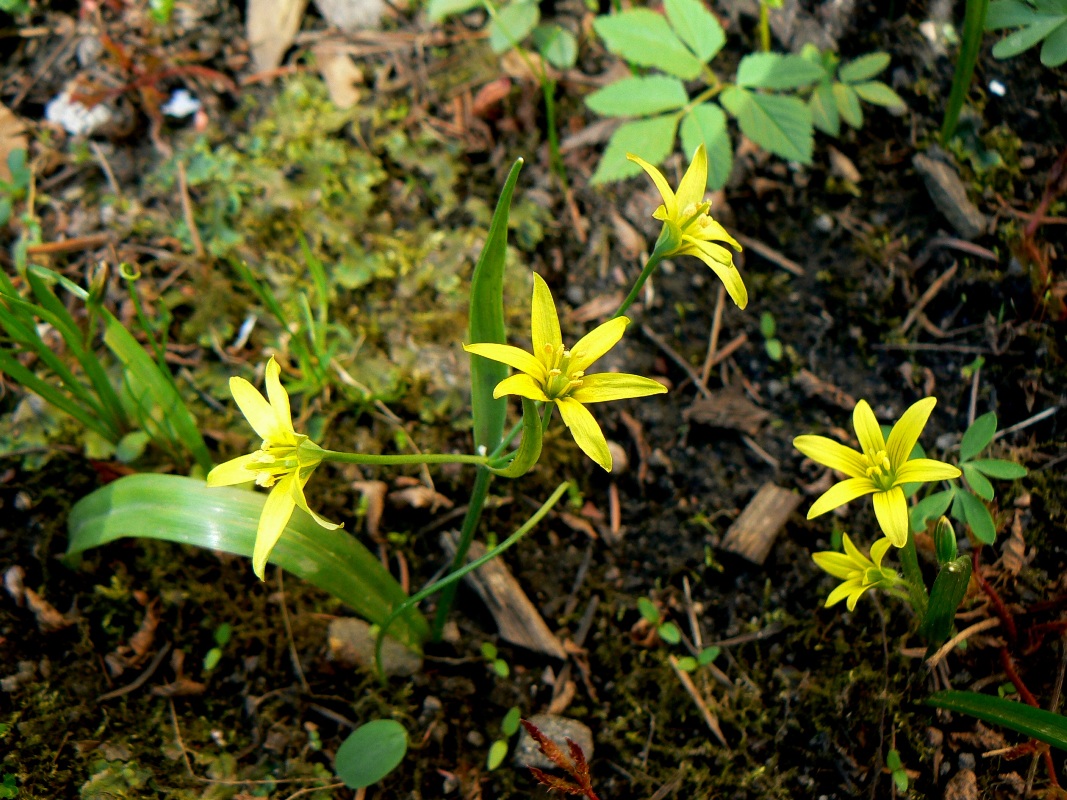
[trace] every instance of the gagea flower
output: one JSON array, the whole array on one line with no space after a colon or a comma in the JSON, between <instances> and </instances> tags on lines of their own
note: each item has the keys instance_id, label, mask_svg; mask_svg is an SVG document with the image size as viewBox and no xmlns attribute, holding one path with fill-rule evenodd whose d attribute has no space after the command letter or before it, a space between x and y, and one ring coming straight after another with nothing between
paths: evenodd
<instances>
[{"instance_id":1,"label":"gagea flower","mask_svg":"<svg viewBox=\"0 0 1067 800\"><path fill-rule=\"evenodd\" d=\"M651 379L629 374L606 373L587 375L585 371L620 340L629 321L626 317L617 317L601 325L582 338L569 350L564 347L554 302L547 284L535 272L531 316L533 354L509 345L482 342L464 346L467 351L505 364L521 371L500 382L494 390L494 398L512 394L538 401L555 404L579 447L593 460L607 471L611 471L612 461L606 440L597 422L586 408L586 404L666 393L666 387Z\"/></svg>"},{"instance_id":2,"label":"gagea flower","mask_svg":"<svg viewBox=\"0 0 1067 800\"><path fill-rule=\"evenodd\" d=\"M704 199L706 189L708 165L705 147L702 143L697 149L690 165L680 182L677 193L671 189L664 176L657 168L633 154L627 154L627 158L642 167L655 183L664 202L652 215L665 223L660 239L669 241L669 249L662 253L663 258L686 255L692 255L700 259L714 271L737 306L743 309L748 303L747 291L739 272L733 263L733 252L716 242L725 242L740 252L743 248L724 228L708 214L711 203Z\"/></svg>"},{"instance_id":3,"label":"gagea flower","mask_svg":"<svg viewBox=\"0 0 1067 800\"><path fill-rule=\"evenodd\" d=\"M902 547L906 544L909 530L908 508L902 485L908 483L931 482L960 477L960 470L949 464L926 458L908 459L937 400L930 396L913 404L893 427L887 441L868 403L861 399L854 409L854 425L862 450L858 452L823 436L805 435L793 439L796 449L816 461L848 475L847 479L834 485L816 500L806 518L811 519L866 494L873 494L874 509L882 531L894 546Z\"/></svg>"},{"instance_id":4,"label":"gagea flower","mask_svg":"<svg viewBox=\"0 0 1067 800\"><path fill-rule=\"evenodd\" d=\"M320 526L332 530L341 526L323 519L308 507L303 490L312 473L322 460L322 449L305 435L296 433L293 426L288 395L279 380L280 367L272 356L265 368L265 381L268 401L246 379L235 377L230 378L230 390L242 413L263 441L260 449L217 466L207 476L208 486L222 486L243 483L254 479L257 485L272 488L260 517L253 554L253 570L262 581L267 560L297 506L309 514Z\"/></svg>"},{"instance_id":5,"label":"gagea flower","mask_svg":"<svg viewBox=\"0 0 1067 800\"><path fill-rule=\"evenodd\" d=\"M842 579L843 583L836 587L827 598L825 605L829 608L847 597L847 609L853 611L860 596L870 588L890 588L900 582L900 578L895 571L881 567L881 563L892 542L885 538L880 539L872 545L870 559L863 555L855 546L846 532L843 536L844 553L829 551L814 553L813 558L818 566L835 577Z\"/></svg>"}]
</instances>

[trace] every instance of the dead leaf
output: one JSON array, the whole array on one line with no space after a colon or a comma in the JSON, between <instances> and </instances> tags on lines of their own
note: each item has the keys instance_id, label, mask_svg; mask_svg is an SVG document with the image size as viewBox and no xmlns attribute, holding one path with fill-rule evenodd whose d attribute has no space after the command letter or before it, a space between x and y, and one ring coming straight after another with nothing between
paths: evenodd
<instances>
[{"instance_id":1,"label":"dead leaf","mask_svg":"<svg viewBox=\"0 0 1067 800\"><path fill-rule=\"evenodd\" d=\"M0 104L0 180L10 181L12 177L8 164L8 159L11 152L20 149L24 150L28 149L28 139L25 133L25 122L2 104Z\"/></svg>"},{"instance_id":2,"label":"dead leaf","mask_svg":"<svg viewBox=\"0 0 1067 800\"><path fill-rule=\"evenodd\" d=\"M343 45L335 42L324 41L314 47L313 52L319 71L325 81L331 101L340 109L352 108L359 102L362 93L359 87L364 81L363 71L355 64Z\"/></svg>"},{"instance_id":3,"label":"dead leaf","mask_svg":"<svg viewBox=\"0 0 1067 800\"><path fill-rule=\"evenodd\" d=\"M396 506L407 506L415 508L430 508L431 512L435 512L441 507L448 509L452 508L454 504L450 499L425 486L419 486L411 487L390 493L387 499Z\"/></svg>"},{"instance_id":4,"label":"dead leaf","mask_svg":"<svg viewBox=\"0 0 1067 800\"><path fill-rule=\"evenodd\" d=\"M739 430L751 435L758 433L760 426L770 417L770 413L752 403L742 393L728 389L712 391L709 397L696 400L682 415L688 421L720 428Z\"/></svg>"},{"instance_id":5,"label":"dead leaf","mask_svg":"<svg viewBox=\"0 0 1067 800\"><path fill-rule=\"evenodd\" d=\"M74 623L73 619L66 616L56 609L33 590L25 587L24 595L28 608L34 613L40 630L44 633L50 633L65 629Z\"/></svg>"},{"instance_id":6,"label":"dead leaf","mask_svg":"<svg viewBox=\"0 0 1067 800\"><path fill-rule=\"evenodd\" d=\"M353 488L360 492L365 503L365 527L369 536L376 541L380 541L379 531L381 518L384 510L384 502L388 488L387 484L382 481L357 481L352 484Z\"/></svg>"},{"instance_id":7,"label":"dead leaf","mask_svg":"<svg viewBox=\"0 0 1067 800\"><path fill-rule=\"evenodd\" d=\"M263 72L275 69L280 65L285 54L291 45L298 30L307 5L307 0L248 0L246 27L246 33L253 62L253 67L256 72Z\"/></svg>"}]
</instances>

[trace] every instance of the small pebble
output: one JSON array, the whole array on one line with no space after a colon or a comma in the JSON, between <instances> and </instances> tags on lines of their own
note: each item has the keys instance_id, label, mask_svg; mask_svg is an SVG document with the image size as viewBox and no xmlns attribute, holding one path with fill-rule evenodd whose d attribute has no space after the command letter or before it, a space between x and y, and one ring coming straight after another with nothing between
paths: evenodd
<instances>
[{"instance_id":1,"label":"small pebble","mask_svg":"<svg viewBox=\"0 0 1067 800\"><path fill-rule=\"evenodd\" d=\"M582 750L587 762L591 762L593 753L593 737L591 729L580 721L563 716L546 714L536 714L528 719L535 726L548 738L559 745L564 753L568 752L566 738L574 741ZM556 765L540 753L539 746L523 728L512 760L517 766L544 769L552 769Z\"/></svg>"},{"instance_id":2,"label":"small pebble","mask_svg":"<svg viewBox=\"0 0 1067 800\"><path fill-rule=\"evenodd\" d=\"M961 752L958 757L958 765L961 770L974 770L976 763L976 757L971 753L965 752Z\"/></svg>"}]
</instances>

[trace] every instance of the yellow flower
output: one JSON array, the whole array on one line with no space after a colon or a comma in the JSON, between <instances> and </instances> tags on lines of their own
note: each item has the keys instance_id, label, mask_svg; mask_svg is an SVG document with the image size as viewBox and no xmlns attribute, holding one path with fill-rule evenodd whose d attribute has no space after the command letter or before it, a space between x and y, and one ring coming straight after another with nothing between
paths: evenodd
<instances>
[{"instance_id":1,"label":"yellow flower","mask_svg":"<svg viewBox=\"0 0 1067 800\"><path fill-rule=\"evenodd\" d=\"M825 437L810 435L799 436L793 440L796 449L816 461L848 475L848 479L835 484L815 501L806 518L811 519L866 494L872 494L876 516L883 532L893 545L901 548L906 544L909 530L908 508L902 485L908 483L931 482L960 477L960 470L949 464L926 458L908 459L937 400L930 396L913 404L893 427L887 441L869 405L861 399L854 409L854 425L862 450L858 452Z\"/></svg>"},{"instance_id":2,"label":"yellow flower","mask_svg":"<svg viewBox=\"0 0 1067 800\"><path fill-rule=\"evenodd\" d=\"M223 486L244 483L254 479L257 485L272 488L260 517L253 553L253 570L262 581L268 558L297 506L309 514L320 526L330 530L342 527L320 517L308 507L303 490L313 471L321 463L323 450L305 436L294 431L288 395L279 380L280 367L272 356L266 367L265 379L268 401L246 380L237 376L230 379L230 390L244 416L263 441L260 449L217 466L207 476L208 486Z\"/></svg>"},{"instance_id":3,"label":"yellow flower","mask_svg":"<svg viewBox=\"0 0 1067 800\"><path fill-rule=\"evenodd\" d=\"M607 373L586 375L586 370L620 340L629 321L626 317L617 317L601 325L582 338L569 350L564 347L555 305L547 284L535 272L531 316L533 354L512 346L492 343L477 343L464 346L467 351L508 365L521 372L499 382L494 391L495 398L511 394L546 403L555 403L579 447L593 460L607 471L611 471L612 461L604 435L585 404L664 393L668 389L656 381L636 375Z\"/></svg>"},{"instance_id":4,"label":"yellow flower","mask_svg":"<svg viewBox=\"0 0 1067 800\"><path fill-rule=\"evenodd\" d=\"M899 576L892 570L881 567L882 559L892 543L886 538L882 538L871 547L869 559L856 548L846 532L843 536L844 553L829 551L814 553L813 558L818 566L835 577L842 579L843 583L834 589L827 598L825 605L829 608L847 597L847 609L853 611L860 596L869 589L878 587L887 588L891 587L900 581Z\"/></svg>"},{"instance_id":5,"label":"yellow flower","mask_svg":"<svg viewBox=\"0 0 1067 800\"><path fill-rule=\"evenodd\" d=\"M716 242L725 242L740 252L741 246L725 229L708 214L711 203L705 200L708 164L705 147L702 143L697 149L690 165L680 182L677 193L671 189L662 173L655 166L628 152L627 158L642 167L655 183L664 201L652 215L665 223L659 240L670 243L661 257L692 255L700 259L714 271L737 306L743 309L748 303L747 290L739 273L733 262L733 252Z\"/></svg>"}]
</instances>

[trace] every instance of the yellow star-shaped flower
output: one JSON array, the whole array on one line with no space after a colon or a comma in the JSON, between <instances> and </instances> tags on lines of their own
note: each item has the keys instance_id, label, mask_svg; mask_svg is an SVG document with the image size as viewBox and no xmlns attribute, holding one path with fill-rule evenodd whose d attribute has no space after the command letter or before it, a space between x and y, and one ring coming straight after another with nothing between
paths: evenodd
<instances>
[{"instance_id":1,"label":"yellow star-shaped flower","mask_svg":"<svg viewBox=\"0 0 1067 800\"><path fill-rule=\"evenodd\" d=\"M889 588L900 582L899 576L892 570L881 567L881 562L892 543L886 538L882 538L871 547L871 557L867 558L855 546L846 532L843 536L844 553L829 551L814 553L813 558L818 566L835 577L842 579L843 583L836 587L827 598L825 606L829 607L847 598L847 609L853 611L860 596L869 589L880 587Z\"/></svg>"},{"instance_id":2,"label":"yellow star-shaped flower","mask_svg":"<svg viewBox=\"0 0 1067 800\"><path fill-rule=\"evenodd\" d=\"M620 316L601 325L582 338L569 350L564 347L554 302L547 284L535 272L531 315L533 353L513 346L493 343L476 343L464 346L468 352L503 363L521 372L499 382L494 391L494 398L511 394L542 402L555 404L578 445L590 458L607 471L611 471L612 461L605 437L591 413L585 408L586 404L666 393L666 387L656 381L636 375L609 373L587 375L585 371L620 340L630 320Z\"/></svg>"},{"instance_id":3,"label":"yellow star-shaped flower","mask_svg":"<svg viewBox=\"0 0 1067 800\"><path fill-rule=\"evenodd\" d=\"M235 377L230 378L230 390L244 416L263 441L260 449L216 466L207 477L208 486L223 486L244 483L254 479L257 485L272 488L260 517L253 553L253 570L262 581L267 561L296 507L305 511L322 527L333 530L342 526L323 519L309 508L303 490L312 473L322 460L322 449L305 435L296 433L293 426L288 395L280 382L280 367L272 356L265 368L265 381L268 401L246 379Z\"/></svg>"},{"instance_id":4,"label":"yellow star-shaped flower","mask_svg":"<svg viewBox=\"0 0 1067 800\"><path fill-rule=\"evenodd\" d=\"M811 519L866 494L872 494L876 516L882 531L895 547L906 545L909 529L908 507L902 485L908 483L930 482L958 478L962 472L950 464L926 458L908 459L936 403L936 398L930 397L914 403L893 427L887 441L868 403L862 399L855 407L853 417L854 425L862 450L858 452L823 436L805 435L794 438L795 448L817 462L850 476L833 486L817 499L808 512L807 518Z\"/></svg>"}]
</instances>

